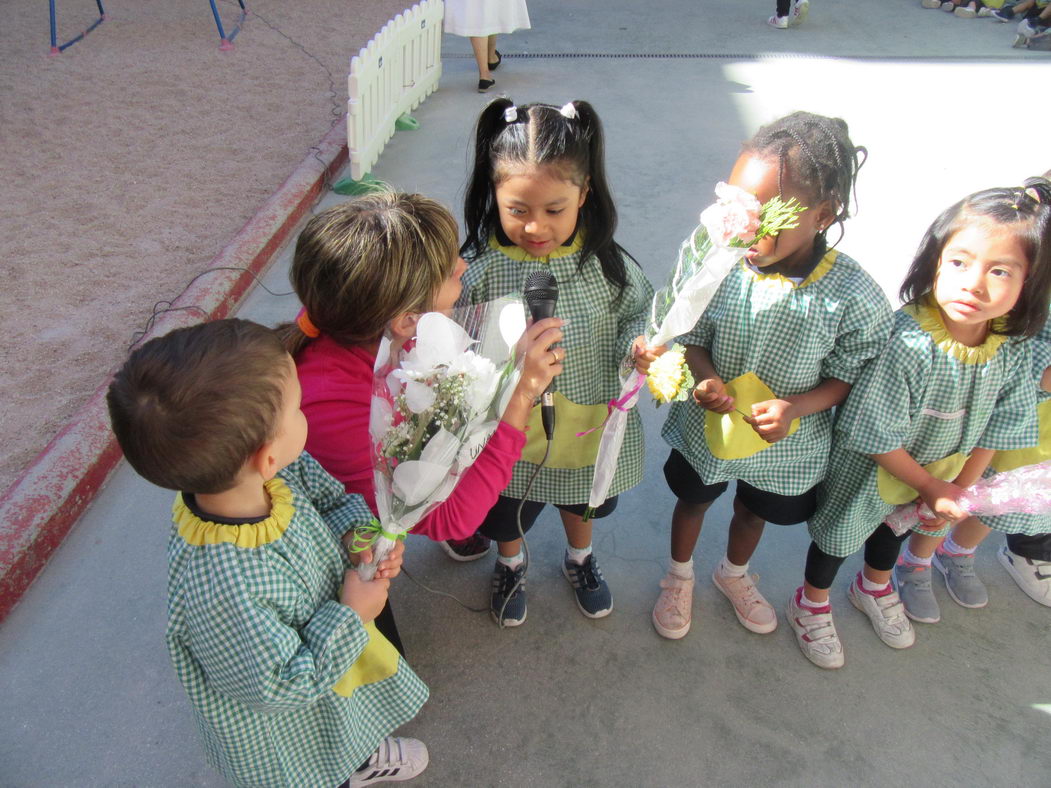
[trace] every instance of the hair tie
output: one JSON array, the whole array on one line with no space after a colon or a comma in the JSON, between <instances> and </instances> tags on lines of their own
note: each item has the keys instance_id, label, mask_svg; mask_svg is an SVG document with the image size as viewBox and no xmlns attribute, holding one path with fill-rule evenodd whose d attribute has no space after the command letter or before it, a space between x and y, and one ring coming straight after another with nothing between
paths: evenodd
<instances>
[{"instance_id":1,"label":"hair tie","mask_svg":"<svg viewBox=\"0 0 1051 788\"><path fill-rule=\"evenodd\" d=\"M296 325L304 335L312 339L319 337L321 332L312 322L307 314L304 307L298 314L295 320Z\"/></svg>"},{"instance_id":2,"label":"hair tie","mask_svg":"<svg viewBox=\"0 0 1051 788\"><path fill-rule=\"evenodd\" d=\"M578 118L578 112L573 102L568 102L559 109L559 113L564 117L571 120Z\"/></svg>"},{"instance_id":3,"label":"hair tie","mask_svg":"<svg viewBox=\"0 0 1051 788\"><path fill-rule=\"evenodd\" d=\"M504 110L503 117L505 123L510 124L515 122L518 118L517 106L511 105Z\"/></svg>"}]
</instances>

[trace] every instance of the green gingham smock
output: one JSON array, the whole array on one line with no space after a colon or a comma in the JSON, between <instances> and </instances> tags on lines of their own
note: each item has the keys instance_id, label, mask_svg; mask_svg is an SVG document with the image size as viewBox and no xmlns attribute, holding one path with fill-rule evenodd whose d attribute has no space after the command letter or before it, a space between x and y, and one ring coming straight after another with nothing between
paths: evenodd
<instances>
[{"instance_id":1,"label":"green gingham smock","mask_svg":"<svg viewBox=\"0 0 1051 788\"><path fill-rule=\"evenodd\" d=\"M827 554L844 557L856 552L896 505L882 499L878 485L879 466L870 456L902 448L922 466L959 454L968 455L977 447L1000 451L1027 447L1036 444L1035 396L1031 378L1030 341L1017 341L993 332L981 346L969 347L954 340L945 327L937 307L928 302L921 305L907 305L895 313L891 339L883 353L867 367L836 418L828 475L819 489L819 507L808 524L813 541Z\"/></svg>"},{"instance_id":2,"label":"green gingham smock","mask_svg":"<svg viewBox=\"0 0 1051 788\"><path fill-rule=\"evenodd\" d=\"M360 495L347 495L342 486L305 453L266 484L272 504L270 517L257 523L235 526L207 522L193 513L179 494L173 507L174 526L169 545L169 617L166 638L174 668L191 701L196 722L203 737L209 762L234 784L242 786L292 786L335 788L370 756L384 736L416 715L429 691L372 623L363 625L356 612L338 602L347 562L339 538L353 526L370 522L372 515Z\"/></svg>"},{"instance_id":3,"label":"green gingham smock","mask_svg":"<svg viewBox=\"0 0 1051 788\"><path fill-rule=\"evenodd\" d=\"M540 472L530 492L529 499L557 505L587 504L592 484L596 452L601 430L579 438L574 433L597 427L607 415L607 403L619 396L621 384L618 372L621 361L630 354L633 340L643 334L653 291L641 268L629 259L624 266L628 284L617 301L617 288L606 279L596 256L586 260L579 272L581 239L579 232L572 241L543 258L535 258L516 246L503 246L493 237L487 250L471 262L462 279L464 287L459 303L480 303L514 293L521 293L528 275L537 270L549 270L559 284L555 316L570 321L563 329L565 356L562 374L555 379L556 433L549 462ZM644 448L641 420L634 408L627 417L625 437L608 496L616 495L640 483L643 474ZM515 466L511 482L502 494L508 497L521 498L546 444L537 406L530 421L523 458Z\"/></svg>"},{"instance_id":4,"label":"green gingham smock","mask_svg":"<svg viewBox=\"0 0 1051 788\"><path fill-rule=\"evenodd\" d=\"M1033 449L999 454L995 456L987 473L987 477L995 474L994 466L1004 470L1047 461L1051 458L1051 394L1041 388L1041 378L1046 368L1051 367L1051 320L1031 341L1032 374L1036 389L1039 444ZM1051 533L1051 515L1039 514L1013 513L996 516L984 516L979 519L989 527L1002 532L1032 535Z\"/></svg>"},{"instance_id":5,"label":"green gingham smock","mask_svg":"<svg viewBox=\"0 0 1051 788\"><path fill-rule=\"evenodd\" d=\"M865 364L881 350L889 336L892 312L886 297L878 285L851 257L831 249L800 284L781 275L761 272L742 261L725 279L695 328L677 341L707 348L717 374L726 382L752 371L779 397L809 392L831 377L853 384ZM801 418L798 431L743 459L720 459L712 454L705 433L706 410L691 400L673 404L662 431L665 441L684 456L706 485L740 479L761 490L781 495L801 495L816 485L824 477L830 444L832 414L831 409Z\"/></svg>"}]
</instances>

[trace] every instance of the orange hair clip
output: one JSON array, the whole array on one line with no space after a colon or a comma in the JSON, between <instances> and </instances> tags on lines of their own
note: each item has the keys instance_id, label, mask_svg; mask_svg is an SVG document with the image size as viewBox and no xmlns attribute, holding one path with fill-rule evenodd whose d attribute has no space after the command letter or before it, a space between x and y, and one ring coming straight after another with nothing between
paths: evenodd
<instances>
[{"instance_id":1,"label":"orange hair clip","mask_svg":"<svg viewBox=\"0 0 1051 788\"><path fill-rule=\"evenodd\" d=\"M300 310L295 320L297 325L304 335L312 339L320 336L320 331L312 322L304 309Z\"/></svg>"}]
</instances>

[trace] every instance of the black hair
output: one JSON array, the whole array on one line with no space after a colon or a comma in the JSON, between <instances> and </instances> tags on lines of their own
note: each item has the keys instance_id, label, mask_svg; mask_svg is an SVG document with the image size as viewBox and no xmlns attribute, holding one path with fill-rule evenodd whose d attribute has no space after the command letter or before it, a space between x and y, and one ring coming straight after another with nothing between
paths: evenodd
<instances>
[{"instance_id":1,"label":"black hair","mask_svg":"<svg viewBox=\"0 0 1051 788\"><path fill-rule=\"evenodd\" d=\"M933 290L942 251L950 239L968 224L979 221L1017 227L1016 236L1021 243L1029 264L1026 280L1017 303L1005 317L1002 328L998 327L998 333L1014 336L1032 336L1039 332L1047 319L1051 289L1051 182L1043 178L1030 178L1020 187L992 188L969 195L944 211L927 229L900 290L900 298L907 303L916 303Z\"/></svg>"},{"instance_id":2,"label":"black hair","mask_svg":"<svg viewBox=\"0 0 1051 788\"><path fill-rule=\"evenodd\" d=\"M856 180L858 172L867 158L867 149L853 144L849 136L847 123L842 118L832 118L807 112L797 111L760 128L749 142L743 146L744 152L764 157L777 157L779 164L779 190L782 178L787 171L793 184L803 191L815 202L830 201L834 211L834 223L839 225L841 240L843 232L843 223L850 215L850 200L853 193L856 206Z\"/></svg>"},{"instance_id":3,"label":"black hair","mask_svg":"<svg viewBox=\"0 0 1051 788\"><path fill-rule=\"evenodd\" d=\"M473 168L466 191L464 209L466 237L460 252L470 260L488 249L489 239L501 229L494 190L508 167L518 165L555 167L565 179L581 187L587 186L588 193L578 219L578 229L582 234L580 269L591 255L598 257L604 276L622 293L627 284L625 257L635 262L614 240L617 214L605 173L603 133L599 117L587 101L571 101L577 116L573 118L566 117L553 105L537 103L516 107L510 99L498 98L482 111L476 126ZM506 121L505 113L515 119Z\"/></svg>"}]
</instances>

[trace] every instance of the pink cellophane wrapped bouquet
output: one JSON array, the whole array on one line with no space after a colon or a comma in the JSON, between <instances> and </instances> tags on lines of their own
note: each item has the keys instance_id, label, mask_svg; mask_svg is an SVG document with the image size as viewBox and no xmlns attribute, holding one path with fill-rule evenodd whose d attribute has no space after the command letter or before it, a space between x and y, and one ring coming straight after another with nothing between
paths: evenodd
<instances>
[{"instance_id":1,"label":"pink cellophane wrapped bouquet","mask_svg":"<svg viewBox=\"0 0 1051 788\"><path fill-rule=\"evenodd\" d=\"M1013 513L1040 514L1051 514L1051 460L1003 472L984 478L965 490L965 494L959 500L960 505L972 515L989 516ZM894 532L900 536L924 520L934 519L934 515L925 504L909 503L897 507L885 520Z\"/></svg>"},{"instance_id":2,"label":"pink cellophane wrapped bouquet","mask_svg":"<svg viewBox=\"0 0 1051 788\"><path fill-rule=\"evenodd\" d=\"M373 548L373 561L358 568L365 580L373 578L376 566L408 531L449 496L495 430L520 375L515 348L527 324L521 297L507 297L456 309L451 316L435 312L423 314L418 321L414 340L396 348L390 338L383 338L375 361L370 433L374 456L374 480L378 522L357 532L354 549Z\"/></svg>"},{"instance_id":3,"label":"pink cellophane wrapped bouquet","mask_svg":"<svg viewBox=\"0 0 1051 788\"><path fill-rule=\"evenodd\" d=\"M806 209L793 199L786 203L778 196L761 206L755 195L721 181L715 188L717 200L700 214L700 224L681 245L676 263L666 283L653 297L645 334L647 346L664 346L674 338L690 331L701 316L725 278L753 244L763 238L797 226L799 214ZM622 388L618 397L609 404L610 414L604 426L595 464L595 470L586 518L605 501L616 467L625 432L627 413L636 403L646 377L634 369L631 358L622 363ZM658 403L684 399L694 381L686 372L664 362L651 371L660 378L652 388ZM681 368L685 363L680 353L673 362Z\"/></svg>"}]
</instances>

